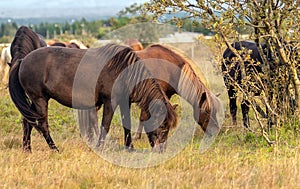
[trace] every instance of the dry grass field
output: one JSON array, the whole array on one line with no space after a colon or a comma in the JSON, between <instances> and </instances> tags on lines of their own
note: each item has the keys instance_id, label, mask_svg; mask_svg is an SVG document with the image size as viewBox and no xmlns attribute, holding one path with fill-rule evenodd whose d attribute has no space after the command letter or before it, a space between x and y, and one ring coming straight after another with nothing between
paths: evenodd
<instances>
[{"instance_id":1,"label":"dry grass field","mask_svg":"<svg viewBox=\"0 0 300 189\"><path fill-rule=\"evenodd\" d=\"M119 166L105 160L88 147L81 137L71 109L64 107L51 100L49 108L49 123L53 139L60 150L60 153L50 151L42 136L34 130L32 134L32 154L22 153L22 137L21 116L13 104L6 88L2 84L0 92L0 188L132 188L252 188L300 188L300 165L299 130L282 129L278 136L280 143L271 147L258 135L247 132L241 127L230 128L224 127L214 143L206 152L200 153L199 148L202 132L200 128L196 129L193 138L179 154L165 162L153 167L139 169ZM120 131L120 120L114 116L111 131L122 138L124 134ZM223 125L230 125L230 118L227 113ZM139 145L148 146L147 140L142 140ZM124 150L119 152L121 156L131 154ZM221 80L208 78L212 83ZM223 90L221 85L212 90ZM153 158L159 158L160 154L154 154ZM222 94L225 101L226 94ZM185 114L192 114L190 111ZM299 127L295 124L294 128Z\"/></svg>"}]
</instances>

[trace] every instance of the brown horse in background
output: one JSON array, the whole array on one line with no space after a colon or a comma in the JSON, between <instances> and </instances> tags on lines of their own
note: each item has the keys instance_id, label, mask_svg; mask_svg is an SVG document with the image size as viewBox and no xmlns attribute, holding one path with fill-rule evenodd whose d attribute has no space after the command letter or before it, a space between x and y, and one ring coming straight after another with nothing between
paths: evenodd
<instances>
[{"instance_id":1,"label":"brown horse in background","mask_svg":"<svg viewBox=\"0 0 300 189\"><path fill-rule=\"evenodd\" d=\"M32 31L26 27L21 27L17 32L12 45L12 61L9 79L9 89L11 97L16 106L24 117L23 122L24 129L23 148L26 151L31 151L30 140L31 131L33 127L42 133L50 148L54 150L58 150L50 135L48 121L48 102L50 98L54 99L63 105L78 109L90 109L93 107L98 107L104 104L103 116L100 135L97 146L102 148L106 135L109 131L112 118L116 107L120 106L124 131L125 146L131 149L130 120L130 104L136 102L143 111L147 112L145 120L153 120L146 128L149 141L152 147L158 147L158 150L163 150L164 144L167 139L169 129L175 127L177 123L177 116L167 98L156 81L152 78L151 74L144 65L130 48L123 46L112 44L107 45L103 47L94 49L75 49L56 47L50 47L38 48L42 46L37 35Z\"/></svg>"},{"instance_id":2,"label":"brown horse in background","mask_svg":"<svg viewBox=\"0 0 300 189\"><path fill-rule=\"evenodd\" d=\"M136 39L126 39L124 42L124 44L130 47L135 51L139 51L144 49L142 43L140 42Z\"/></svg>"},{"instance_id":3,"label":"brown horse in background","mask_svg":"<svg viewBox=\"0 0 300 189\"><path fill-rule=\"evenodd\" d=\"M81 41L73 39L73 40L68 41L70 42L63 42L55 40L48 41L47 45L50 46L57 46L69 48L85 49L87 49L87 48Z\"/></svg>"}]
</instances>

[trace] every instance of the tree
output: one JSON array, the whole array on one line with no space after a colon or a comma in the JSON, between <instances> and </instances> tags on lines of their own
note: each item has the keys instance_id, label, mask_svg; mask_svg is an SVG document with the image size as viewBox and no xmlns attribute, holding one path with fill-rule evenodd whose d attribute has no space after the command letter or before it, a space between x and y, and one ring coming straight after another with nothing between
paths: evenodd
<instances>
[{"instance_id":1,"label":"tree","mask_svg":"<svg viewBox=\"0 0 300 189\"><path fill-rule=\"evenodd\" d=\"M158 24L152 22L153 18L152 15L147 14L144 6L135 3L130 6L125 8L118 13L118 17L111 17L109 20L109 24L111 27L111 31L105 35L102 35L104 39L109 39L120 40L124 42L129 39L135 39L142 43L143 46L146 46L154 42L157 42L160 37L164 37L168 34L174 33L174 27Z\"/></svg>"},{"instance_id":2,"label":"tree","mask_svg":"<svg viewBox=\"0 0 300 189\"><path fill-rule=\"evenodd\" d=\"M240 40L239 28L248 28L250 36L257 44L266 43L272 55L272 61L268 61L266 56L263 55L261 47L258 46L264 61L262 66L265 74L257 74L253 76L257 85L262 91L260 99L263 103L267 105L271 113L276 120L276 124L278 127L291 118L291 117L299 121L300 105L299 55L300 35L300 0L243 0L239 1L235 0L198 0L194 1L190 0L153 0L145 5L150 12L154 13L154 18L158 19L162 15L172 13L185 12L189 14L184 18L175 18L179 26L185 18L195 18L200 21L202 25L216 33L216 40L230 49L236 56L241 66L243 80L242 84L235 83L236 89L242 93L249 101L251 106L254 110L255 115L257 115L256 99L249 89L249 86L253 85L253 80L246 75L244 55L245 51L239 52L231 46L231 42ZM261 127L261 132L266 139L271 143L267 136L266 125L258 116L255 118Z\"/></svg>"}]
</instances>

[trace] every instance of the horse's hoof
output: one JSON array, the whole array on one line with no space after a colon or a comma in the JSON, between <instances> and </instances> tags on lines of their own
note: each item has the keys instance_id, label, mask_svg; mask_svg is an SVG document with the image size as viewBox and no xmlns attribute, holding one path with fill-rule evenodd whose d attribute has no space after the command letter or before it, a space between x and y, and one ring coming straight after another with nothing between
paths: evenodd
<instances>
[{"instance_id":1,"label":"horse's hoof","mask_svg":"<svg viewBox=\"0 0 300 189\"><path fill-rule=\"evenodd\" d=\"M134 145L129 145L131 146L125 146L126 151L129 152L134 152L135 150L133 146Z\"/></svg>"},{"instance_id":2,"label":"horse's hoof","mask_svg":"<svg viewBox=\"0 0 300 189\"><path fill-rule=\"evenodd\" d=\"M155 144L153 148L152 147L152 152L157 153L164 153L166 150L166 146L167 146L166 142L161 143Z\"/></svg>"},{"instance_id":3,"label":"horse's hoof","mask_svg":"<svg viewBox=\"0 0 300 189\"><path fill-rule=\"evenodd\" d=\"M140 140L141 139L141 135L139 134L135 134L133 138L135 140Z\"/></svg>"},{"instance_id":4,"label":"horse's hoof","mask_svg":"<svg viewBox=\"0 0 300 189\"><path fill-rule=\"evenodd\" d=\"M59 153L59 149L55 146L53 146L49 148L54 152L55 152Z\"/></svg>"},{"instance_id":5,"label":"horse's hoof","mask_svg":"<svg viewBox=\"0 0 300 189\"><path fill-rule=\"evenodd\" d=\"M52 149L54 152L59 153L60 152L58 148L54 149Z\"/></svg>"},{"instance_id":6,"label":"horse's hoof","mask_svg":"<svg viewBox=\"0 0 300 189\"><path fill-rule=\"evenodd\" d=\"M96 150L101 153L104 151L104 147L105 143L103 142L98 142L95 147Z\"/></svg>"},{"instance_id":7,"label":"horse's hoof","mask_svg":"<svg viewBox=\"0 0 300 189\"><path fill-rule=\"evenodd\" d=\"M23 152L26 153L32 153L31 148L32 147L23 147Z\"/></svg>"}]
</instances>

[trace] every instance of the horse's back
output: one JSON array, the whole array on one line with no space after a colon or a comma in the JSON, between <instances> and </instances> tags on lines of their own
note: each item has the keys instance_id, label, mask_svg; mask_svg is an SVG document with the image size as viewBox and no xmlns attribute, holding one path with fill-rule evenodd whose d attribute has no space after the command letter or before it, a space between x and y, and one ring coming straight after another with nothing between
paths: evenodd
<instances>
[{"instance_id":1,"label":"horse's back","mask_svg":"<svg viewBox=\"0 0 300 189\"><path fill-rule=\"evenodd\" d=\"M247 41L237 41L239 42L232 43L231 46L238 51L240 51L244 49L249 50L251 50L251 52L250 56L252 60L258 61L262 63L262 59L260 54L259 49L256 43L255 42ZM237 56L228 48L227 47L223 54L223 58L229 60ZM266 44L262 44L261 46L264 51L267 47ZM227 61L227 63L231 63L229 62ZM264 52L264 53L268 54L265 52Z\"/></svg>"},{"instance_id":2,"label":"horse's back","mask_svg":"<svg viewBox=\"0 0 300 189\"><path fill-rule=\"evenodd\" d=\"M77 67L82 57L83 52L79 51L68 51L67 48L53 47L44 47L31 52L22 60L19 71L19 79L21 84L26 90L30 95L40 95L47 94L48 97L53 98L61 103L65 105L70 106L71 97L72 91L72 86ZM69 100L62 101L61 102L60 97L63 97Z\"/></svg>"},{"instance_id":3,"label":"horse's back","mask_svg":"<svg viewBox=\"0 0 300 189\"><path fill-rule=\"evenodd\" d=\"M180 78L180 73L181 75L183 68L187 71L192 72L197 76L199 80L207 86L208 86L208 82L206 80L204 75L193 60L184 55L184 53L177 49L173 47L166 45L156 44L152 44L143 50L139 51L136 52L138 56L142 59L148 59L147 61L154 59L152 62L159 61L160 65L155 68L151 68L150 66L149 70L153 73L163 73L164 69L164 67L167 67L165 74L166 73L170 74L173 79L178 78ZM147 67L149 67L148 64Z\"/></svg>"},{"instance_id":4,"label":"horse's back","mask_svg":"<svg viewBox=\"0 0 300 189\"><path fill-rule=\"evenodd\" d=\"M45 98L52 98L64 105L70 107L81 108L81 107L85 108L94 106L96 98L94 94L101 90L101 95L108 95L111 89L110 82L112 77L116 77L113 72L109 72L105 63L113 57L106 53L103 55L99 54L103 49L102 48L92 49L77 49L58 47L44 47L31 52L22 61L19 72L19 79L24 89L28 92L30 97L37 98L42 97L43 94ZM95 87L102 86L97 84L102 81L104 87L95 89Z\"/></svg>"},{"instance_id":5,"label":"horse's back","mask_svg":"<svg viewBox=\"0 0 300 189\"><path fill-rule=\"evenodd\" d=\"M142 50L138 51L136 51L137 55L142 59L148 59L153 58L157 59L166 60L175 64L180 67L184 66L183 65L183 61L177 60L182 58L181 56L177 56L177 55L174 51L169 48L159 44L153 44Z\"/></svg>"}]
</instances>

